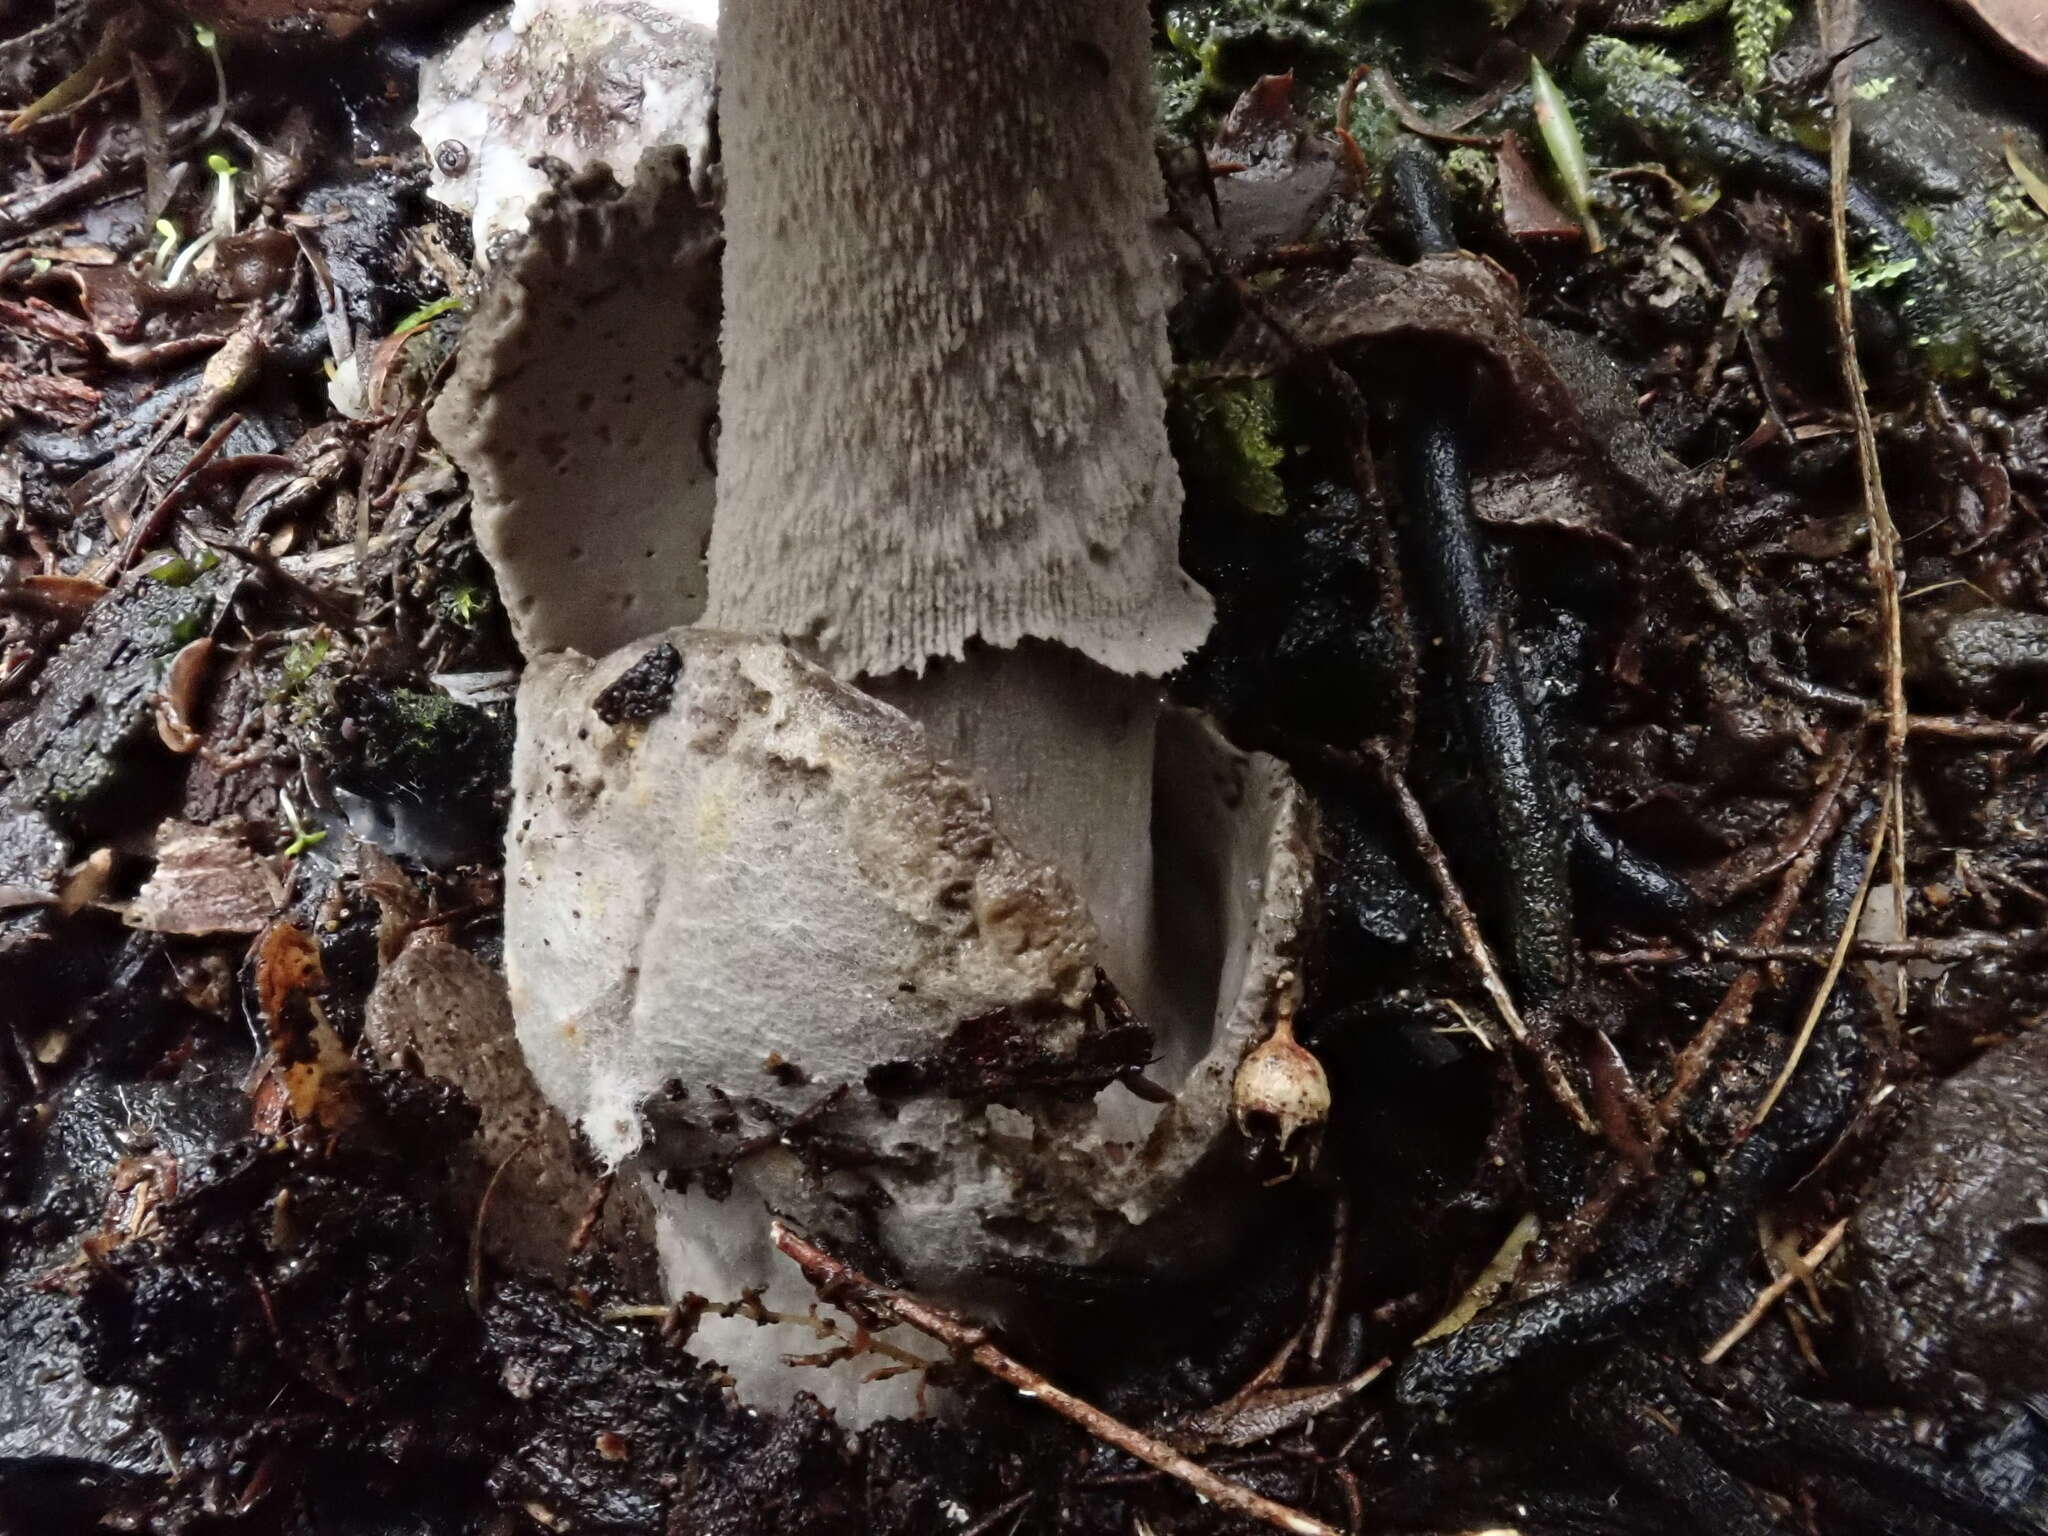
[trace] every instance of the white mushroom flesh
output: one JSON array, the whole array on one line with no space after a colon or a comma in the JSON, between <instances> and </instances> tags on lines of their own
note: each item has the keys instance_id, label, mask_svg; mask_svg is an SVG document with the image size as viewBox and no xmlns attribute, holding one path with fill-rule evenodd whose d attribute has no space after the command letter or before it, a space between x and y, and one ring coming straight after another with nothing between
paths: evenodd
<instances>
[{"instance_id":1,"label":"white mushroom flesh","mask_svg":"<svg viewBox=\"0 0 2048 1536\"><path fill-rule=\"evenodd\" d=\"M529 205L548 185L533 159L547 155L577 171L601 162L630 184L643 154L655 146L681 146L701 173L709 155L714 89L716 0L517 0L508 15L480 23L422 68L415 131L425 147L432 175L429 196L471 217L476 249L487 261L504 237L522 230Z\"/></svg>"}]
</instances>

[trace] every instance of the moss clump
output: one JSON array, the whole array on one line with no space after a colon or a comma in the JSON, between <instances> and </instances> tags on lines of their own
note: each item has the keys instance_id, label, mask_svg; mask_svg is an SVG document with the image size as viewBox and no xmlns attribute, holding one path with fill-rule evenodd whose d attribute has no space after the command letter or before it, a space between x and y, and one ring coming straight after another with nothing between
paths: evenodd
<instances>
[{"instance_id":1,"label":"moss clump","mask_svg":"<svg viewBox=\"0 0 2048 1536\"><path fill-rule=\"evenodd\" d=\"M1278 440L1280 421L1274 381L1201 379L1180 381L1173 394L1171 417L1174 441L1184 478L1192 489L1217 495L1258 516L1279 516L1287 511L1286 493L1278 470L1287 453Z\"/></svg>"}]
</instances>

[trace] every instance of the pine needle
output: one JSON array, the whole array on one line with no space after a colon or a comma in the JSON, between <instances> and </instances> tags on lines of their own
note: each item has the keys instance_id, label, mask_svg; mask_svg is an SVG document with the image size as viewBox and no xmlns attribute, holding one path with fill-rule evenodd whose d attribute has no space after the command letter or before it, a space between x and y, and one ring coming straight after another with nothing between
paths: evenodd
<instances>
[{"instance_id":1,"label":"pine needle","mask_svg":"<svg viewBox=\"0 0 2048 1536\"><path fill-rule=\"evenodd\" d=\"M1833 995L1858 930L1879 858L1886 845L1893 804L1887 795L1872 836L1861 881L1836 940L1829 963L1791 1049L1779 1073L1751 1121L1752 1131L1764 1122L1795 1073L1821 1017Z\"/></svg>"},{"instance_id":2,"label":"pine needle","mask_svg":"<svg viewBox=\"0 0 2048 1536\"><path fill-rule=\"evenodd\" d=\"M1706 1351L1700 1356L1703 1364L1714 1365L1758 1325L1776 1303L1795 1286L1809 1278L1831 1256L1846 1234L1850 1223L1847 1217L1832 1226L1811 1249L1761 1292L1746 1314Z\"/></svg>"},{"instance_id":3,"label":"pine needle","mask_svg":"<svg viewBox=\"0 0 2048 1536\"><path fill-rule=\"evenodd\" d=\"M1855 0L1821 0L1820 21L1824 43L1837 57L1830 88L1833 111L1830 146L1830 218L1834 316L1841 374L1855 422L1860 478L1870 534L1869 570L1877 592L1884 635L1885 733L1887 777L1887 815L1891 839L1890 877L1897 911L1895 940L1908 939L1907 839L1904 786L1909 722L1905 697L1898 537L1883 482L1874 423L1856 347L1851 269L1847 239L1847 197L1851 144L1854 63L1845 51L1854 26ZM1899 967L1896 1005L1902 1017L1907 1003L1907 970Z\"/></svg>"}]
</instances>

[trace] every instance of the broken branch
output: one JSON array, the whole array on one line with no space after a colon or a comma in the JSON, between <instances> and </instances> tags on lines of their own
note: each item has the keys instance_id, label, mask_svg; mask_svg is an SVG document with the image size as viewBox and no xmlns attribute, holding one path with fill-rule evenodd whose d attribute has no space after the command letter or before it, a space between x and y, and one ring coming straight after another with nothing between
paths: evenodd
<instances>
[{"instance_id":1,"label":"broken branch","mask_svg":"<svg viewBox=\"0 0 2048 1536\"><path fill-rule=\"evenodd\" d=\"M770 1227L773 1244L798 1264L823 1301L838 1304L849 1301L912 1327L955 1351L1023 1396L1038 1401L1107 1444L1180 1481L1210 1501L1295 1536L1339 1536L1334 1526L1216 1475L1155 1438L1125 1424L1096 1407L1062 1390L994 1345L984 1329L904 1293L882 1287L850 1265L832 1256L779 1220Z\"/></svg>"},{"instance_id":2,"label":"broken branch","mask_svg":"<svg viewBox=\"0 0 2048 1536\"><path fill-rule=\"evenodd\" d=\"M1725 1332L1701 1357L1702 1364L1715 1365L1738 1343L1756 1328L1776 1303L1795 1286L1811 1276L1829 1258L1846 1235L1850 1222L1848 1218L1842 1218L1812 1248L1762 1291L1742 1318ZM1873 846L1881 846L1882 836Z\"/></svg>"}]
</instances>

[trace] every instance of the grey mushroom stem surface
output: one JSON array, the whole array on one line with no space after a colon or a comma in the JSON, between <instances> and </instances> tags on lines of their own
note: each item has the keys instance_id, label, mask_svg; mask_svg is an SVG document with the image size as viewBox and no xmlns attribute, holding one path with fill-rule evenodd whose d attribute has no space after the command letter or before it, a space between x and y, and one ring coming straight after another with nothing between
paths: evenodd
<instances>
[{"instance_id":1,"label":"grey mushroom stem surface","mask_svg":"<svg viewBox=\"0 0 2048 1536\"><path fill-rule=\"evenodd\" d=\"M1134 0L1037 0L1005 9L998 24L976 8L894 0L752 0L723 23L721 129L728 179L720 449L707 622L783 636L920 720L938 752L973 768L1012 832L1074 879L1102 931L1105 966L1142 1014L1157 1000L1151 981L1151 759L1161 691L1145 680L1173 668L1208 632L1212 604L1177 562L1180 488L1164 425L1169 276L1155 230L1165 206L1154 155L1148 12Z\"/></svg>"}]
</instances>

